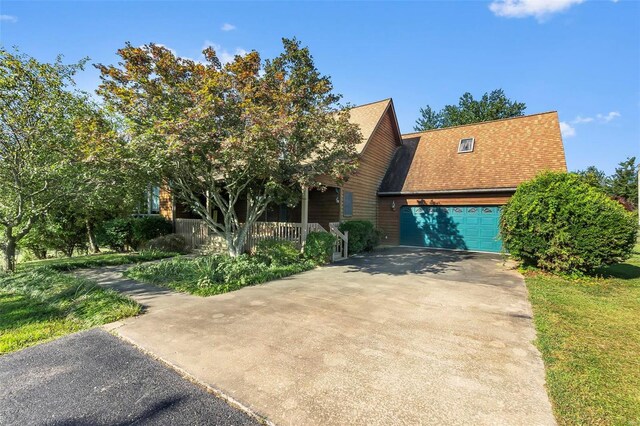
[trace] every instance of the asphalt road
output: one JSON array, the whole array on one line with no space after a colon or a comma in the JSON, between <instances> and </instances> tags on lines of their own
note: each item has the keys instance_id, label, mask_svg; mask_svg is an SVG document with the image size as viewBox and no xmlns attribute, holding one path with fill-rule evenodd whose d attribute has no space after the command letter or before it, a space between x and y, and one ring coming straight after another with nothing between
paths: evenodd
<instances>
[{"instance_id":1,"label":"asphalt road","mask_svg":"<svg viewBox=\"0 0 640 426\"><path fill-rule=\"evenodd\" d=\"M134 347L100 329L93 329L0 357L0 425L121 425L144 424L191 425L256 425L256 421L195 385L179 376L176 372L143 354Z\"/></svg>"}]
</instances>

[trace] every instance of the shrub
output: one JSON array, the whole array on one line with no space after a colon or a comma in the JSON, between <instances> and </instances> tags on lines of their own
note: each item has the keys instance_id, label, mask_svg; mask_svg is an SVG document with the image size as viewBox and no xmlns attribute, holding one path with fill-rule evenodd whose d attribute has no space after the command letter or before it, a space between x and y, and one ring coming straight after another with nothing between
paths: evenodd
<instances>
[{"instance_id":1,"label":"shrub","mask_svg":"<svg viewBox=\"0 0 640 426\"><path fill-rule=\"evenodd\" d=\"M333 252L336 239L335 235L325 232L310 232L307 237L304 249L304 255L306 259L310 260L316 264L325 264L330 262Z\"/></svg>"},{"instance_id":2,"label":"shrub","mask_svg":"<svg viewBox=\"0 0 640 426\"><path fill-rule=\"evenodd\" d=\"M618 203L572 174L553 172L546 172L518 187L517 191L502 211L500 226L504 247L516 258L521 260L526 264L546 270L560 272L589 272L601 266L626 260L630 255L636 240L637 228L637 218Z\"/></svg>"},{"instance_id":3,"label":"shrub","mask_svg":"<svg viewBox=\"0 0 640 426\"><path fill-rule=\"evenodd\" d=\"M100 245L105 245L117 252L122 252L131 245L132 227L131 218L115 218L103 223L96 236Z\"/></svg>"},{"instance_id":4,"label":"shrub","mask_svg":"<svg viewBox=\"0 0 640 426\"><path fill-rule=\"evenodd\" d=\"M132 236L131 234L130 244L133 249L137 250L145 243L155 238L169 234L172 232L172 223L161 216L143 216L130 219L132 224L131 228Z\"/></svg>"},{"instance_id":5,"label":"shrub","mask_svg":"<svg viewBox=\"0 0 640 426\"><path fill-rule=\"evenodd\" d=\"M189 248L185 238L183 236L175 234L170 234L154 238L148 241L144 246L146 250L152 250L166 252L172 252L179 253L183 254L188 252Z\"/></svg>"},{"instance_id":6,"label":"shrub","mask_svg":"<svg viewBox=\"0 0 640 426\"><path fill-rule=\"evenodd\" d=\"M272 265L283 266L295 263L300 259L300 252L297 246L293 242L274 239L267 239L258 242L255 253L256 258L268 265Z\"/></svg>"},{"instance_id":7,"label":"shrub","mask_svg":"<svg viewBox=\"0 0 640 426\"><path fill-rule=\"evenodd\" d=\"M380 233L371 222L363 220L352 220L343 222L340 224L339 229L342 232L348 231L349 233L348 250L351 255L365 251L371 251L374 247L378 245L380 237Z\"/></svg>"},{"instance_id":8,"label":"shrub","mask_svg":"<svg viewBox=\"0 0 640 426\"><path fill-rule=\"evenodd\" d=\"M97 233L98 240L101 245L105 245L115 251L122 252L129 248L136 250L140 249L145 243L155 238L171 233L172 229L171 223L164 218L159 216L144 216L138 217L117 218L104 222Z\"/></svg>"}]
</instances>

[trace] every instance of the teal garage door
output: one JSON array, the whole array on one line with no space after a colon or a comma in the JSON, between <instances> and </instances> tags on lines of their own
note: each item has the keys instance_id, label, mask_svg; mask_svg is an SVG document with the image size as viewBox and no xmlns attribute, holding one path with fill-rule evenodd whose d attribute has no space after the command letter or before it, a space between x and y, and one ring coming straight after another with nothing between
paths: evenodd
<instances>
[{"instance_id":1,"label":"teal garage door","mask_svg":"<svg viewBox=\"0 0 640 426\"><path fill-rule=\"evenodd\" d=\"M499 238L499 226L500 206L402 206L400 213L400 244L411 246L495 252L501 252L501 242Z\"/></svg>"}]
</instances>

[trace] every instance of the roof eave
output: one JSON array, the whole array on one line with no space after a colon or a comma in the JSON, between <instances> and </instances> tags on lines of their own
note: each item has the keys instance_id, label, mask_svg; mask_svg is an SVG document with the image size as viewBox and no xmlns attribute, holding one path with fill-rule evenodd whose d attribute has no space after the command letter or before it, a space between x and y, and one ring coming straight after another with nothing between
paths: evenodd
<instances>
[{"instance_id":1,"label":"roof eave","mask_svg":"<svg viewBox=\"0 0 640 426\"><path fill-rule=\"evenodd\" d=\"M449 194L464 194L487 193L506 193L515 192L516 187L502 187L498 188L488 188L466 189L440 190L432 190L410 191L396 191L378 192L378 196L388 196L411 195L426 195Z\"/></svg>"}]
</instances>

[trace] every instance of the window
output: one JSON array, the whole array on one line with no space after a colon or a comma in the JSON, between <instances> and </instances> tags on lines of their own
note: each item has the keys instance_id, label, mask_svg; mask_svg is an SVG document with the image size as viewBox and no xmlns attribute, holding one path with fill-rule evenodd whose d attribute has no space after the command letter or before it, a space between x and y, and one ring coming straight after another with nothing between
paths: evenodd
<instances>
[{"instance_id":1,"label":"window","mask_svg":"<svg viewBox=\"0 0 640 426\"><path fill-rule=\"evenodd\" d=\"M353 196L352 192L346 191L344 193L344 198L343 215L346 216L352 216L353 212Z\"/></svg>"},{"instance_id":2,"label":"window","mask_svg":"<svg viewBox=\"0 0 640 426\"><path fill-rule=\"evenodd\" d=\"M148 193L148 214L160 214L160 187L155 186L151 187Z\"/></svg>"},{"instance_id":3,"label":"window","mask_svg":"<svg viewBox=\"0 0 640 426\"><path fill-rule=\"evenodd\" d=\"M461 139L459 143L458 153L463 153L472 152L474 147L474 138L464 138L466 139Z\"/></svg>"}]
</instances>

